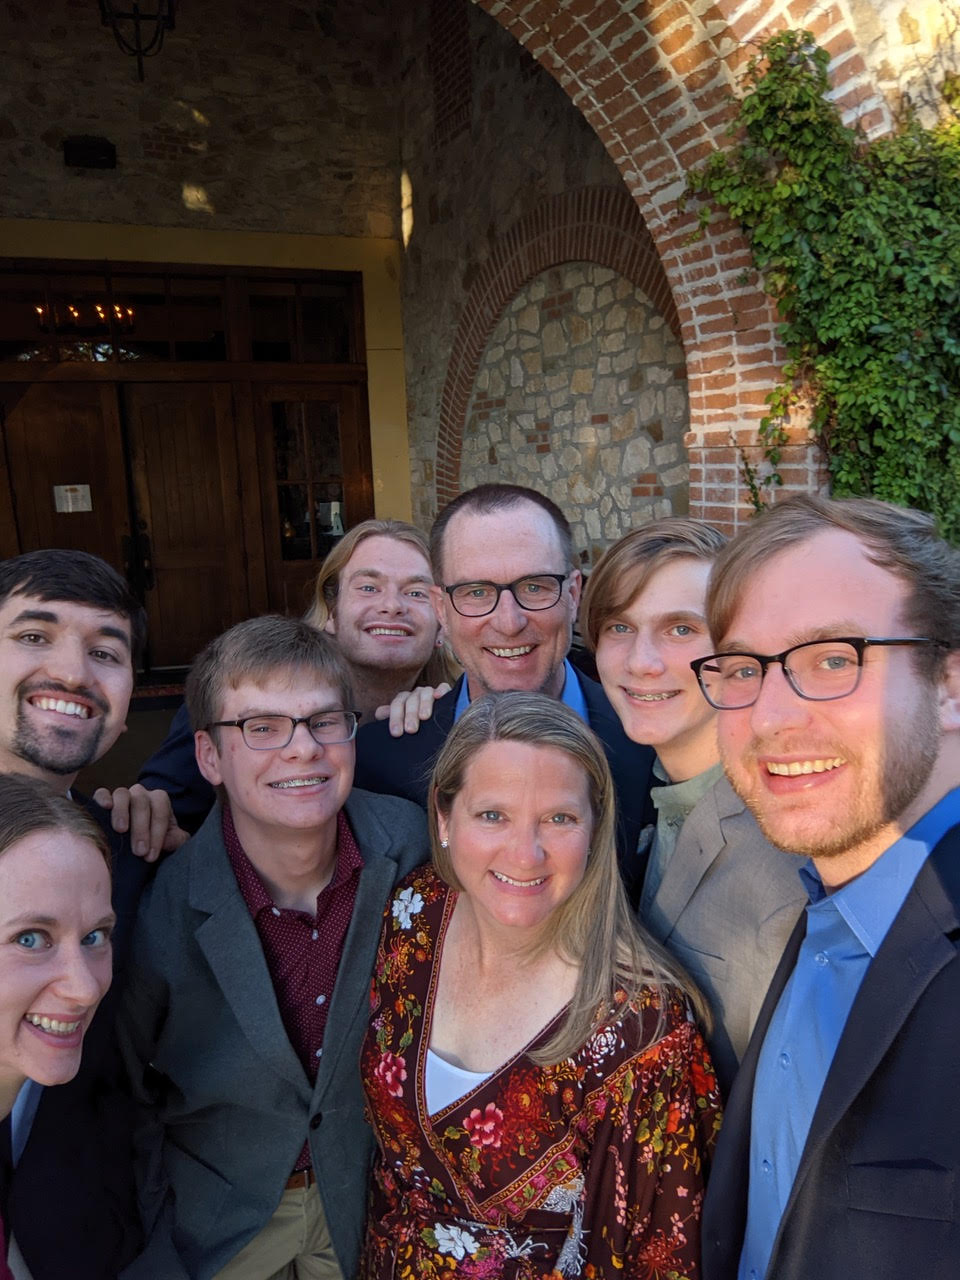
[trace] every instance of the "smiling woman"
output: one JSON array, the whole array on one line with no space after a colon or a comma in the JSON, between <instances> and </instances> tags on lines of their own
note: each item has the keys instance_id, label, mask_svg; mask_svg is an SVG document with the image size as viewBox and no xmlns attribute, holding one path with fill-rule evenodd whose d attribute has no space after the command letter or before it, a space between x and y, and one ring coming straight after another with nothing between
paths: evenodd
<instances>
[{"instance_id":1,"label":"smiling woman","mask_svg":"<svg viewBox=\"0 0 960 1280\"><path fill-rule=\"evenodd\" d=\"M652 1274L691 1279L699 1275L699 1218L705 1169L719 1123L719 1102L713 1069L693 1017L700 1000L670 960L634 924L616 868L613 787L600 743L575 713L551 697L512 692L480 698L459 718L437 760L429 796L433 868L416 872L398 891L387 913L374 975L372 1017L360 1064L379 1149L368 1220L363 1280L437 1280L451 1274L524 1280Z\"/></svg>"},{"instance_id":2,"label":"smiling woman","mask_svg":"<svg viewBox=\"0 0 960 1280\"><path fill-rule=\"evenodd\" d=\"M111 981L111 932L114 924L107 848L99 828L74 803L49 791L43 783L16 775L0 775L0 1120L9 1114L26 1080L50 1086L70 1081L79 1069L83 1037ZM0 1278L4 1273L4 1252L0 1242Z\"/></svg>"}]
</instances>

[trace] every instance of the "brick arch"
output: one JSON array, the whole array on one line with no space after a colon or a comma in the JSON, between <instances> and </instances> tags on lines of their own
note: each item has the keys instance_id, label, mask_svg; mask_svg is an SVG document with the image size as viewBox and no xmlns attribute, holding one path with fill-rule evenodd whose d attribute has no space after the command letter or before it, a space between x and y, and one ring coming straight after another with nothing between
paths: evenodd
<instances>
[{"instance_id":1,"label":"brick arch","mask_svg":"<svg viewBox=\"0 0 960 1280\"><path fill-rule=\"evenodd\" d=\"M705 9L687 0L655 0L626 9L621 0L472 0L519 41L565 90L617 165L655 244L676 308L687 365L690 398L691 510L733 528L748 505L736 467L730 465L731 436L739 443L751 442L783 360L773 305L750 274L753 260L735 225L715 220L704 237L691 241L696 212L677 209L688 171L706 158L721 141L732 112L731 99L754 42L785 26L809 28L832 56L833 96L851 124L856 119L869 134L889 129L890 113L868 72L843 7L831 0L791 0L790 6L765 0L716 0ZM820 481L819 460L804 431L798 430L788 458L796 478L784 488L816 488ZM711 459L725 468L722 483L711 474L710 496L701 480Z\"/></svg>"},{"instance_id":2,"label":"brick arch","mask_svg":"<svg viewBox=\"0 0 960 1280\"><path fill-rule=\"evenodd\" d=\"M442 506L458 494L463 430L478 367L489 338L507 304L527 282L549 268L573 261L586 261L614 270L648 295L681 343L681 326L673 296L651 236L635 202L623 187L590 187L566 192L544 201L497 240L471 284L454 340L441 400L438 427L436 478L438 504Z\"/></svg>"}]
</instances>

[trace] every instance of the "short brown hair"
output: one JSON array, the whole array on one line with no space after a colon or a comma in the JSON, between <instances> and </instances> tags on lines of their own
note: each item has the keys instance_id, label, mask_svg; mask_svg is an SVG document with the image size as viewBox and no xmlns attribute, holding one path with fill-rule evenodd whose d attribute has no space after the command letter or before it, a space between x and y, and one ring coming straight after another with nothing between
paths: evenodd
<instances>
[{"instance_id":1,"label":"short brown hair","mask_svg":"<svg viewBox=\"0 0 960 1280\"><path fill-rule=\"evenodd\" d=\"M305 674L333 688L341 700L343 709L352 709L353 692L347 667L333 639L305 621L277 615L266 615L236 624L207 645L196 658L187 676L185 694L192 727L195 731L204 729L221 716L225 689L238 687L242 682L264 683L275 676ZM214 740L218 743L217 731L213 731Z\"/></svg>"},{"instance_id":2,"label":"short brown hair","mask_svg":"<svg viewBox=\"0 0 960 1280\"><path fill-rule=\"evenodd\" d=\"M444 533L452 518L462 511L470 511L484 515L516 507L526 502L541 509L549 516L556 530L563 558L569 570L575 568L572 533L568 520L558 506L547 496L531 488L511 484L487 483L475 487L460 494L445 506L436 517L430 532L430 559L437 584L443 586L442 554Z\"/></svg>"},{"instance_id":3,"label":"short brown hair","mask_svg":"<svg viewBox=\"0 0 960 1280\"><path fill-rule=\"evenodd\" d=\"M468 765L487 743L511 741L560 750L582 768L588 784L593 827L586 871L579 885L553 915L549 933L542 942L581 970L565 1024L533 1058L543 1064L554 1063L576 1052L616 1006L613 993L622 985L633 999L644 984L659 987L669 984L683 989L704 1018L708 1016L700 996L670 956L642 931L629 907L617 864L615 796L609 765L599 739L577 714L558 700L537 693L509 692L488 695L473 701L453 727L437 757L430 786L428 816L433 863L439 875L451 888L460 889L449 852L439 841L438 813L448 814L464 783Z\"/></svg>"},{"instance_id":4,"label":"short brown hair","mask_svg":"<svg viewBox=\"0 0 960 1280\"><path fill-rule=\"evenodd\" d=\"M109 869L111 860L109 846L101 827L74 801L53 791L46 782L16 773L0 774L0 855L22 839L41 831L66 831L95 845L102 855Z\"/></svg>"},{"instance_id":5,"label":"short brown hair","mask_svg":"<svg viewBox=\"0 0 960 1280\"><path fill-rule=\"evenodd\" d=\"M753 574L774 557L820 533L835 529L851 533L864 544L870 560L902 581L907 589L904 617L905 625L917 635L940 641L949 649L960 649L960 550L939 537L932 516L871 498L828 498L816 495L797 495L775 505L743 529L719 556L711 578L707 601L708 621L715 644L723 643ZM940 674L945 660L943 650L917 649L913 655L919 671L932 679Z\"/></svg>"},{"instance_id":6,"label":"short brown hair","mask_svg":"<svg viewBox=\"0 0 960 1280\"><path fill-rule=\"evenodd\" d=\"M645 588L651 577L667 562L681 558L713 561L726 544L726 537L710 524L690 518L672 517L662 519L632 530L606 550L590 574L581 604L579 625L584 641L592 651L596 650L601 630L608 621L623 611Z\"/></svg>"}]
</instances>

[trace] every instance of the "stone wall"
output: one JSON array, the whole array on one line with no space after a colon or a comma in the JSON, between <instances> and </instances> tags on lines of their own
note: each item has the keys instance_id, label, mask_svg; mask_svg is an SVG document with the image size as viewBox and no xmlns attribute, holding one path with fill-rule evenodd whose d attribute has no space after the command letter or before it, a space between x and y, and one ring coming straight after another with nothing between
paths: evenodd
<instances>
[{"instance_id":1,"label":"stone wall","mask_svg":"<svg viewBox=\"0 0 960 1280\"><path fill-rule=\"evenodd\" d=\"M621 188L622 180L594 133L552 78L496 23L465 0L443 0L448 9L458 5L467 22L451 22L448 12L441 28L431 22L436 6L406 6L401 19L401 162L412 192L412 228L404 260L404 307L414 518L426 527L435 515L438 423L442 394L457 342L473 320L482 328L487 319L465 312L474 285L497 246L524 217L533 218L557 195L586 187ZM531 483L537 478L526 469L527 433L505 428L502 441L479 443L472 436L459 482L464 486L490 477L489 451L495 444L501 476L511 469ZM446 126L452 104L469 90L470 112L457 131ZM551 452L558 458L565 443L579 447L564 434L574 426L572 420L552 423ZM435 81L436 68L458 68L459 80ZM558 362L569 376L579 367L570 353ZM592 548L597 539L583 527L582 548ZM673 358L683 363L678 344L671 339ZM683 481L673 480L670 494L677 498ZM511 439L522 445L516 458L511 458ZM517 301L509 317L521 313L527 304ZM628 413L634 401L628 403L612 412ZM559 413L574 412L566 400ZM533 408L534 422L547 420ZM437 115L445 124L438 132Z\"/></svg>"},{"instance_id":2,"label":"stone wall","mask_svg":"<svg viewBox=\"0 0 960 1280\"><path fill-rule=\"evenodd\" d=\"M496 480L529 485L551 496L572 521L575 547L584 565L593 564L604 547L632 528L654 518L688 511L688 467L683 442L688 415L683 353L661 314L641 290L609 269L583 262L545 271L528 284L510 304L490 338L479 367L464 434L461 481L463 487Z\"/></svg>"},{"instance_id":3,"label":"stone wall","mask_svg":"<svg viewBox=\"0 0 960 1280\"><path fill-rule=\"evenodd\" d=\"M0 216L350 236L396 236L399 225L393 17L389 0L324 0L309 4L291 0L210 0L182 6L160 54L147 60L145 83L137 81L134 60L121 53L92 0L0 0ZM71 135L103 135L116 145L118 161L115 171L65 169L61 142Z\"/></svg>"}]
</instances>

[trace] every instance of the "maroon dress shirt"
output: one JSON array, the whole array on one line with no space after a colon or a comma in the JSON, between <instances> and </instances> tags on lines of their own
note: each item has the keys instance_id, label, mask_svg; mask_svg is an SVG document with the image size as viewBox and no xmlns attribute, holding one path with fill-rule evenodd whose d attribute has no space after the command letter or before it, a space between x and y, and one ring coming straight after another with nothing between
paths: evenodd
<instances>
[{"instance_id":1,"label":"maroon dress shirt","mask_svg":"<svg viewBox=\"0 0 960 1280\"><path fill-rule=\"evenodd\" d=\"M331 880L317 896L315 914L294 909L277 907L258 873L240 844L228 805L224 806L222 823L224 843L238 886L255 924L272 981L281 1018L290 1041L312 1085L315 1080L323 1048L323 1036L347 931L352 917L363 859L343 811L337 817L337 859ZM310 1168L309 1148L306 1141L293 1171Z\"/></svg>"}]
</instances>

